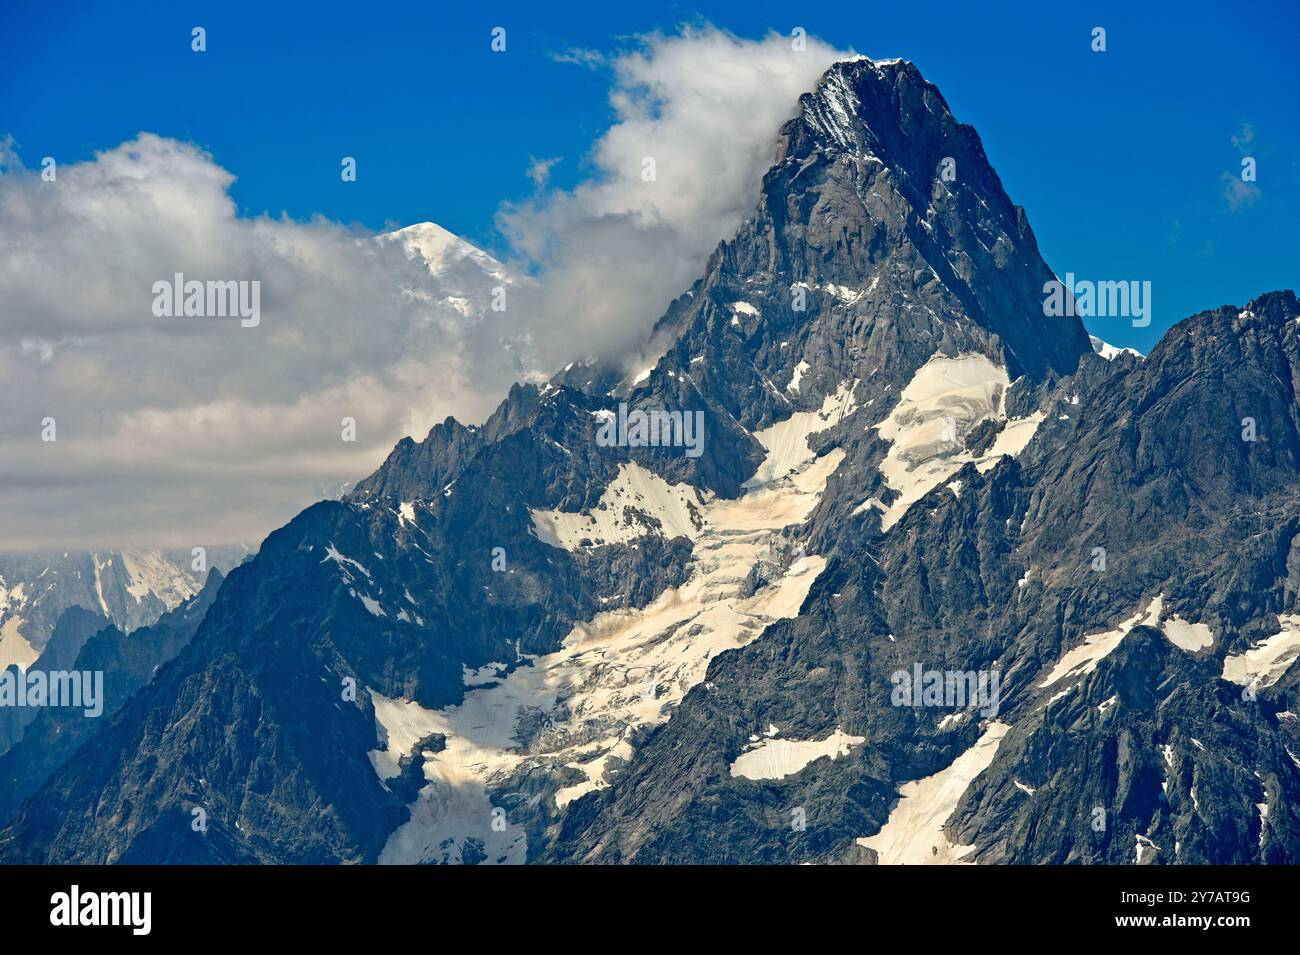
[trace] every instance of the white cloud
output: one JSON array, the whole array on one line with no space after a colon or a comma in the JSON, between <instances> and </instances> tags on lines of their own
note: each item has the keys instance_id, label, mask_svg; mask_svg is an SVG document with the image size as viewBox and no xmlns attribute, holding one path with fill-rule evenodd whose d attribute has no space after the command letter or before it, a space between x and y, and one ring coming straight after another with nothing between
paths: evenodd
<instances>
[{"instance_id":1,"label":"white cloud","mask_svg":"<svg viewBox=\"0 0 1300 955\"><path fill-rule=\"evenodd\" d=\"M804 51L795 51L790 37L773 33L761 40L745 40L713 28L686 28L678 35L642 37L632 49L607 57L567 54L565 61L607 66L613 76L610 100L617 119L592 148L593 177L570 191L554 190L533 201L503 208L497 224L539 276L534 306L538 326L557 333L537 336L543 363L553 367L567 359L574 342L583 342L591 354L610 354L638 345L671 300L699 276L711 250L754 211L762 175L772 164L778 128L796 113L798 99L832 63L849 55L810 38ZM656 181L643 180L643 160L654 159Z\"/></svg>"},{"instance_id":2,"label":"white cloud","mask_svg":"<svg viewBox=\"0 0 1300 955\"><path fill-rule=\"evenodd\" d=\"M1222 196L1229 211L1234 213L1239 212L1251 207L1260 199L1261 193L1257 183L1243 181L1239 176L1226 172L1222 174L1223 189Z\"/></svg>"},{"instance_id":3,"label":"white cloud","mask_svg":"<svg viewBox=\"0 0 1300 955\"><path fill-rule=\"evenodd\" d=\"M475 421L492 409L511 382L529 374L526 340L508 314L490 311L491 288L502 283L471 256L444 256L436 278L420 255L327 221L238 217L227 191L233 176L193 146L146 134L86 162L61 166L53 183L10 162L0 182L0 391L5 413L0 419L0 511L5 514L4 548L170 545L259 539L329 487L359 478L375 466L402 434L424 434L433 421L451 413ZM178 272L198 280L261 281L261 325L244 329L237 318L155 318L152 285ZM357 419L357 442L341 441L342 418ZM41 442L41 421L55 418L57 441Z\"/></svg>"},{"instance_id":4,"label":"white cloud","mask_svg":"<svg viewBox=\"0 0 1300 955\"><path fill-rule=\"evenodd\" d=\"M1261 197L1261 191L1257 183L1253 178L1249 181L1243 180L1241 170L1233 173L1226 172L1222 174L1223 190L1222 195L1227 208L1230 212L1237 213L1253 206ZM1253 155L1255 143L1255 131L1251 123L1243 120L1239 131L1231 136L1231 141L1243 160L1243 165L1249 157L1252 167L1256 163Z\"/></svg>"},{"instance_id":5,"label":"white cloud","mask_svg":"<svg viewBox=\"0 0 1300 955\"><path fill-rule=\"evenodd\" d=\"M0 141L0 417L0 508L4 549L176 546L258 540L331 487L368 474L403 434L421 437L443 416L482 421L514 381L565 365L579 351L600 355L637 347L670 300L696 279L713 247L751 213L782 122L794 114L797 99L840 54L815 41L796 53L785 36L746 42L714 29L692 29L675 36L650 36L623 53L581 60L610 70L615 121L591 150L592 178L570 191L548 190L526 204L502 208L498 222L533 278L512 284L507 312L490 311L491 290L503 279L481 255L441 252L452 238L436 230L421 237L437 268L403 245L331 222L239 217L228 191L234 176L197 147L147 134L76 164L61 165L54 183L23 167L8 140ZM158 318L152 314L153 284L180 272L190 279L261 281L261 324L241 329L238 319ZM357 443L340 441L340 419L357 419ZM41 420L56 418L58 441L40 442ZM655 157L657 182L641 181L642 158ZM551 161L542 160L531 172L544 190Z\"/></svg>"},{"instance_id":6,"label":"white cloud","mask_svg":"<svg viewBox=\"0 0 1300 955\"><path fill-rule=\"evenodd\" d=\"M1253 146L1255 139L1255 132L1252 124L1247 121L1243 120L1240 129L1231 138L1233 144L1243 156L1248 154Z\"/></svg>"},{"instance_id":7,"label":"white cloud","mask_svg":"<svg viewBox=\"0 0 1300 955\"><path fill-rule=\"evenodd\" d=\"M531 157L526 173L527 177L533 182L534 186L540 189L546 186L549 180L551 169L557 164L562 161L562 157L544 158Z\"/></svg>"}]
</instances>

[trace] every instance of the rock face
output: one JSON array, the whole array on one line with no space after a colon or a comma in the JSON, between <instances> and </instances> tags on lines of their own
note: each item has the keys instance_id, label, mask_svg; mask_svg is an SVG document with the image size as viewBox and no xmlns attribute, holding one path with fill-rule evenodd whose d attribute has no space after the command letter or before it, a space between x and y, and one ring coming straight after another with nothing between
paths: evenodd
<instances>
[{"instance_id":1,"label":"rock face","mask_svg":"<svg viewBox=\"0 0 1300 955\"><path fill-rule=\"evenodd\" d=\"M784 129L753 214L658 323L662 355L648 374L626 375L617 364L573 365L542 388L518 385L481 428L444 421L421 443L406 441L343 501L317 503L275 533L223 583L191 639L22 805L0 837L0 862L1292 862L1300 856L1295 797L1300 791L1300 418L1300 302L1288 291L1190 317L1148 356L1098 356L1078 319L1044 317L1044 284L1052 280L1022 211L1008 200L977 139L910 63L860 60L833 66ZM703 444L686 440L685 422L701 422Z\"/></svg>"},{"instance_id":2,"label":"rock face","mask_svg":"<svg viewBox=\"0 0 1300 955\"><path fill-rule=\"evenodd\" d=\"M214 567L201 591L173 610L163 614L155 624L135 630L128 635L101 618L75 607L65 611L49 645L32 670L65 670L103 675L102 711L95 718L87 718L81 707L28 710L29 718L20 739L0 759L0 826L9 823L25 801L99 729L99 721L109 719L189 642L212 602L224 577ZM50 650L62 641L71 619L87 618L79 629L80 640L54 659Z\"/></svg>"},{"instance_id":3,"label":"rock face","mask_svg":"<svg viewBox=\"0 0 1300 955\"><path fill-rule=\"evenodd\" d=\"M60 671L70 669L88 639L107 624L107 619L79 607L69 607L62 612L42 652L28 669L32 671ZM0 706L0 754L5 753L23 738L26 726L43 711L37 709L21 708L14 706ZM25 672L15 664L6 668L8 679L16 681Z\"/></svg>"},{"instance_id":4,"label":"rock face","mask_svg":"<svg viewBox=\"0 0 1300 955\"><path fill-rule=\"evenodd\" d=\"M1295 812L1300 733L1295 715L1300 635L1294 616L1300 579L1300 507L1295 388L1300 382L1300 302L1289 291L1196 316L1176 326L1147 361L1088 362L1047 397L1048 415L1024 453L985 472L966 464L951 483L930 492L884 536L832 524L812 530L829 561L797 618L771 626L759 641L717 660L707 676L608 791L573 805L544 858L568 862L848 861L866 854L879 862L1170 863L1291 862L1300 851ZM773 726L790 739L821 739L838 730L865 740L845 758L822 761L786 778L752 782L729 773L751 737ZM894 706L892 676L919 663L927 670L1000 672L997 719L982 719L977 706ZM1224 661L1246 659L1256 645L1278 648L1277 665L1253 680ZM976 775L945 774L983 746ZM1255 419L1254 441L1243 439L1245 417ZM1203 626L1204 639L1188 639L1191 624Z\"/></svg>"}]
</instances>

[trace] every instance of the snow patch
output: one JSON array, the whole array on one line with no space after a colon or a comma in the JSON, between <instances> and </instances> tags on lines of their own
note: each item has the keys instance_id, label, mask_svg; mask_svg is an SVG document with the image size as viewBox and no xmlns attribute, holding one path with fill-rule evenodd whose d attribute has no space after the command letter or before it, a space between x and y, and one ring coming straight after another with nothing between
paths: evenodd
<instances>
[{"instance_id":1,"label":"snow patch","mask_svg":"<svg viewBox=\"0 0 1300 955\"><path fill-rule=\"evenodd\" d=\"M819 287L845 303L850 304L854 303L865 294L862 290L852 288L831 283Z\"/></svg>"},{"instance_id":2,"label":"snow patch","mask_svg":"<svg viewBox=\"0 0 1300 955\"><path fill-rule=\"evenodd\" d=\"M969 711L962 711L955 713L947 714L938 721L937 728L937 732L943 732L964 722L969 718Z\"/></svg>"},{"instance_id":3,"label":"snow patch","mask_svg":"<svg viewBox=\"0 0 1300 955\"><path fill-rule=\"evenodd\" d=\"M1149 849L1158 852L1160 847L1148 838L1140 834L1136 834L1135 860L1135 864L1141 864L1143 860L1145 852Z\"/></svg>"},{"instance_id":4,"label":"snow patch","mask_svg":"<svg viewBox=\"0 0 1300 955\"><path fill-rule=\"evenodd\" d=\"M367 595L361 594L356 594L363 604L368 612L377 617L385 617L386 615L381 606L377 601Z\"/></svg>"},{"instance_id":5,"label":"snow patch","mask_svg":"<svg viewBox=\"0 0 1300 955\"><path fill-rule=\"evenodd\" d=\"M1300 614L1278 616L1283 629L1278 633L1254 644L1243 653L1225 657L1222 679L1241 685L1253 684L1259 687L1269 687L1279 680L1300 655Z\"/></svg>"},{"instance_id":6,"label":"snow patch","mask_svg":"<svg viewBox=\"0 0 1300 955\"><path fill-rule=\"evenodd\" d=\"M409 755L420 740L438 731L435 713L414 702L389 698L373 690L368 690L374 708L377 735L387 743L387 748L368 751L370 760L381 782L396 777L400 772L399 761L401 757Z\"/></svg>"},{"instance_id":7,"label":"snow patch","mask_svg":"<svg viewBox=\"0 0 1300 955\"><path fill-rule=\"evenodd\" d=\"M804 741L785 739L765 739L751 746L730 765L730 776L757 780L777 780L795 774L820 757L829 756L832 761L849 754L852 747L866 741L864 737L848 736L839 728L825 739Z\"/></svg>"},{"instance_id":8,"label":"snow patch","mask_svg":"<svg viewBox=\"0 0 1300 955\"><path fill-rule=\"evenodd\" d=\"M890 488L900 493L882 517L882 530L892 527L913 504L968 463L974 463L981 472L991 469L1002 455L1018 455L1028 443L1046 414L1040 410L1025 418L1007 419L1005 411L1006 393L1011 386L1006 371L981 354L968 354L957 357L935 356L922 366L903 390L890 416L873 427L891 445L880 470ZM1007 422L987 451L977 455L965 449L965 438L976 426L985 419Z\"/></svg>"},{"instance_id":9,"label":"snow patch","mask_svg":"<svg viewBox=\"0 0 1300 955\"><path fill-rule=\"evenodd\" d=\"M799 393L801 380L804 373L808 371L810 367L807 362L801 360L795 368L790 381L785 388L789 391Z\"/></svg>"},{"instance_id":10,"label":"snow patch","mask_svg":"<svg viewBox=\"0 0 1300 955\"><path fill-rule=\"evenodd\" d=\"M864 513L873 508L879 510L882 514L888 512L889 508L879 498L873 496L856 507L852 513L856 515ZM955 495L958 492L954 491Z\"/></svg>"},{"instance_id":11,"label":"snow patch","mask_svg":"<svg viewBox=\"0 0 1300 955\"><path fill-rule=\"evenodd\" d=\"M833 427L858 409L853 393L858 381L851 383L844 381L839 384L835 393L827 396L819 410L794 412L789 418L754 433L754 438L769 452L753 476L742 485L746 488L759 487L779 480L792 472L799 471L815 459L815 452L808 447L808 437Z\"/></svg>"},{"instance_id":12,"label":"snow patch","mask_svg":"<svg viewBox=\"0 0 1300 955\"><path fill-rule=\"evenodd\" d=\"M18 616L11 616L0 625L0 671L13 665L25 672L39 657L39 651L32 647L19 631L25 619Z\"/></svg>"},{"instance_id":13,"label":"snow patch","mask_svg":"<svg viewBox=\"0 0 1300 955\"><path fill-rule=\"evenodd\" d=\"M669 485L663 478L636 463L625 463L590 513L529 509L538 538L551 546L577 552L586 540L592 545L627 543L652 532L670 538L682 536L695 540L701 533L701 508L709 497L688 484Z\"/></svg>"},{"instance_id":14,"label":"snow patch","mask_svg":"<svg viewBox=\"0 0 1300 955\"><path fill-rule=\"evenodd\" d=\"M1212 632L1208 625L1201 623L1192 624L1183 620L1179 615L1175 614L1172 618L1164 622L1162 626L1162 631L1169 640L1176 646L1186 651L1196 653L1213 645L1214 639Z\"/></svg>"},{"instance_id":15,"label":"snow patch","mask_svg":"<svg viewBox=\"0 0 1300 955\"><path fill-rule=\"evenodd\" d=\"M466 666L462 666L463 674L463 684L469 688L500 680L508 667L506 663L489 663L477 669L471 669Z\"/></svg>"},{"instance_id":16,"label":"snow patch","mask_svg":"<svg viewBox=\"0 0 1300 955\"><path fill-rule=\"evenodd\" d=\"M350 582L352 577L347 568L354 567L359 570L369 579L371 575L367 568L357 561L347 557L337 550L332 541L327 547L326 557L319 562L333 561L339 566L344 577Z\"/></svg>"},{"instance_id":17,"label":"snow patch","mask_svg":"<svg viewBox=\"0 0 1300 955\"><path fill-rule=\"evenodd\" d=\"M1092 672L1104 657L1113 651L1133 627L1140 625L1154 626L1159 623L1163 604L1163 595L1159 595L1151 601L1146 609L1120 623L1116 629L1086 636L1081 644L1065 653L1044 681L1037 686L1043 689L1066 677L1077 678Z\"/></svg>"},{"instance_id":18,"label":"snow patch","mask_svg":"<svg viewBox=\"0 0 1300 955\"><path fill-rule=\"evenodd\" d=\"M106 603L103 591L103 585L101 575L101 570L107 569L111 564L112 560L110 556L104 564L100 563L96 554L92 552L91 556L94 569L94 578L95 590L101 610L105 616L111 616Z\"/></svg>"},{"instance_id":19,"label":"snow patch","mask_svg":"<svg viewBox=\"0 0 1300 955\"><path fill-rule=\"evenodd\" d=\"M929 777L907 783L900 789L900 800L877 835L856 839L857 843L877 851L880 865L957 864L974 850L974 846L954 846L944 831L944 824L973 780L991 764L1002 739L1011 727L1007 723L993 722L988 725L979 740L945 769Z\"/></svg>"}]
</instances>

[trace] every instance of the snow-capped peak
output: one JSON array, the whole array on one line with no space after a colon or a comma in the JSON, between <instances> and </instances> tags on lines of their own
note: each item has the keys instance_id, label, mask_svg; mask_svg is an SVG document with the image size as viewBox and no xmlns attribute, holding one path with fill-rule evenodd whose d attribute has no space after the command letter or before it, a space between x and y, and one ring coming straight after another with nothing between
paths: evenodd
<instances>
[{"instance_id":1,"label":"snow-capped peak","mask_svg":"<svg viewBox=\"0 0 1300 955\"><path fill-rule=\"evenodd\" d=\"M858 122L860 104L845 71L831 67L805 105L804 114L809 125L841 146L851 147L855 141L854 130Z\"/></svg>"},{"instance_id":2,"label":"snow-capped peak","mask_svg":"<svg viewBox=\"0 0 1300 955\"><path fill-rule=\"evenodd\" d=\"M399 241L409 257L421 256L434 276L440 275L457 263L468 260L479 266L481 270L502 281L510 281L501 263L478 247L433 222L421 222L375 237L380 241Z\"/></svg>"},{"instance_id":3,"label":"snow-capped peak","mask_svg":"<svg viewBox=\"0 0 1300 955\"><path fill-rule=\"evenodd\" d=\"M1140 359L1144 357L1141 353L1132 348L1114 346L1090 334L1089 339L1094 352L1106 360L1112 360L1119 355L1125 353L1131 354Z\"/></svg>"}]
</instances>

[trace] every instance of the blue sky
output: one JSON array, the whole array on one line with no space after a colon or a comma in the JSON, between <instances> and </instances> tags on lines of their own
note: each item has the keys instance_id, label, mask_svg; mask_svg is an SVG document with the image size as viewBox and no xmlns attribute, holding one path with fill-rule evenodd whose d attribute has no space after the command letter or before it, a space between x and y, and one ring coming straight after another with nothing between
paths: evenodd
<instances>
[{"instance_id":1,"label":"blue sky","mask_svg":"<svg viewBox=\"0 0 1300 955\"><path fill-rule=\"evenodd\" d=\"M526 198L534 188L525 173L531 157L565 157L553 170L554 183L567 187L591 173L583 157L611 119L608 76L555 58L573 48L612 51L637 34L705 21L747 38L799 26L835 45L875 56L911 58L943 92L959 119L975 126L1011 197L1026 208L1046 259L1058 273L1098 279L1150 279L1155 317L1149 329L1132 329L1125 320L1096 320L1095 333L1147 352L1169 324L1197 310L1300 284L1300 102L1294 54L1300 15L1287 3L1261 3L1246 10L1191 3L1143 5L1088 3L1067 11L1036 4L797 4L760 2L647 5L603 4L304 4L291 10L263 2L183 3L108 4L10 1L0 11L0 134L9 133L27 166L50 154L65 163L117 145L144 130L196 143L238 178L231 191L243 212L318 216L377 229L429 219L496 251L495 215L502 201ZM1233 211L1225 199L1225 174L1239 174L1243 131L1258 165L1258 199ZM1107 28L1108 52L1096 55L1088 48L1092 26ZM490 52L490 29L500 24L508 30L505 54ZM340 181L339 158L358 158L358 182ZM208 52L190 52L190 28L207 29Z\"/></svg>"}]
</instances>

